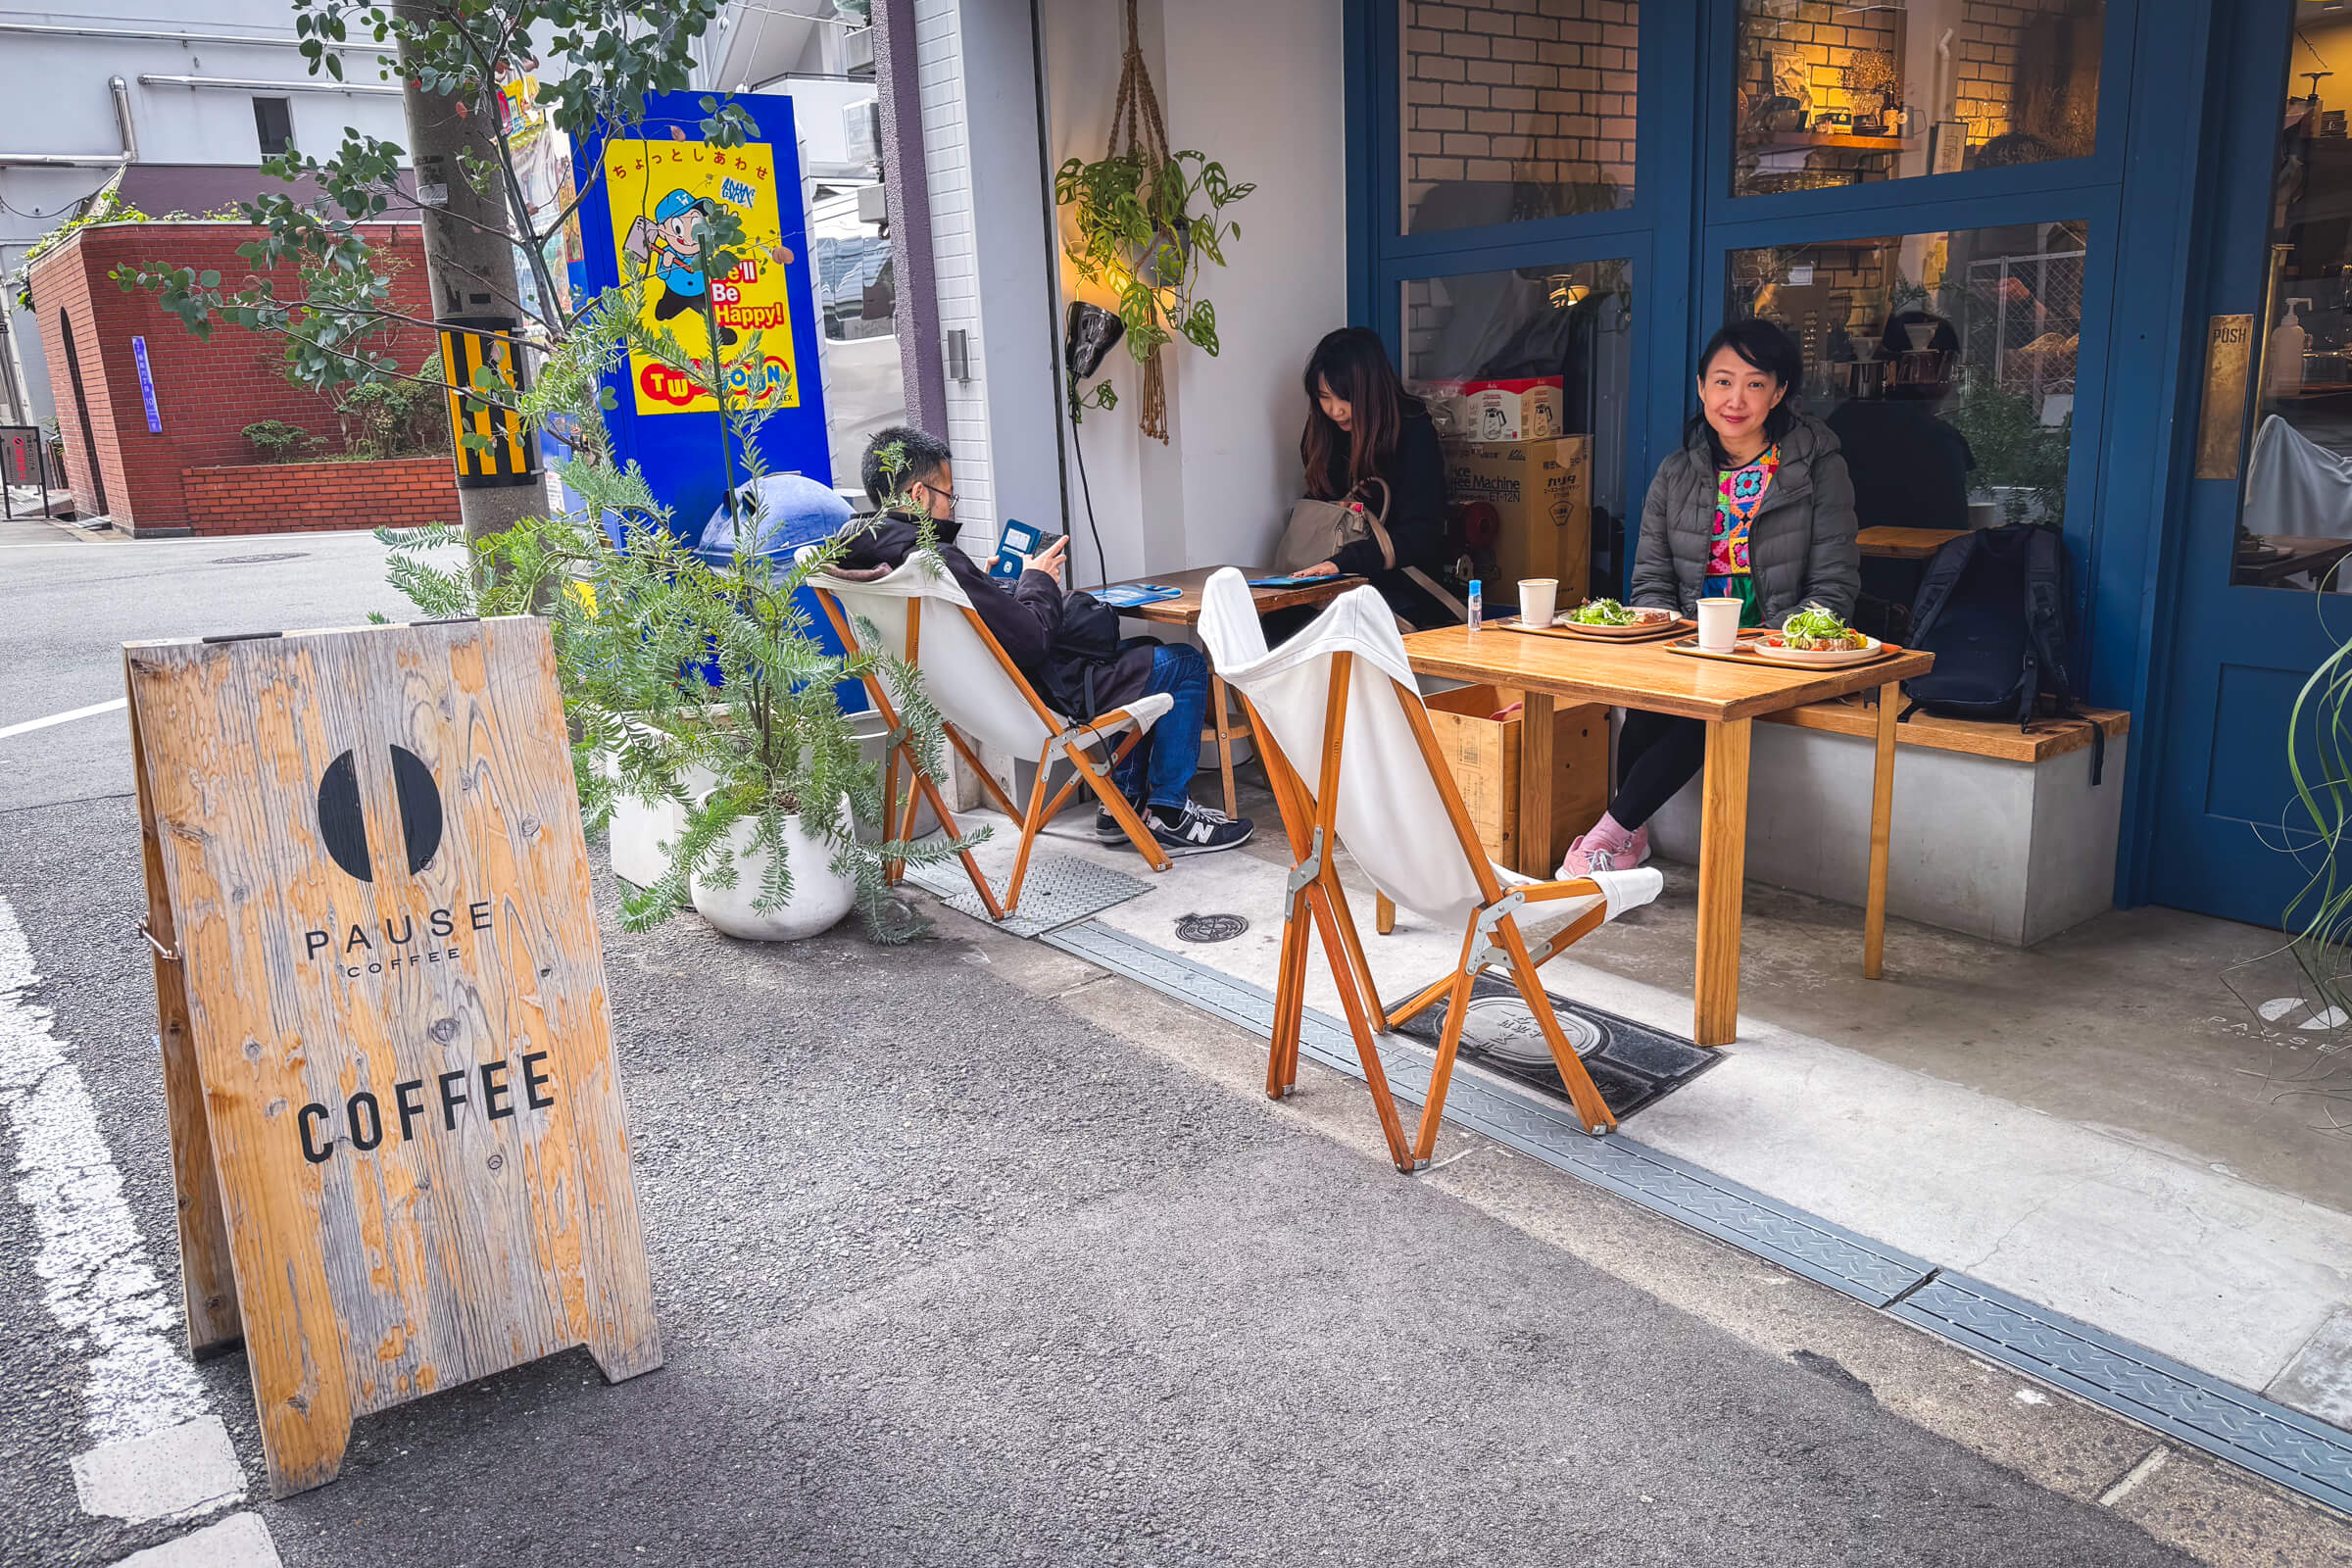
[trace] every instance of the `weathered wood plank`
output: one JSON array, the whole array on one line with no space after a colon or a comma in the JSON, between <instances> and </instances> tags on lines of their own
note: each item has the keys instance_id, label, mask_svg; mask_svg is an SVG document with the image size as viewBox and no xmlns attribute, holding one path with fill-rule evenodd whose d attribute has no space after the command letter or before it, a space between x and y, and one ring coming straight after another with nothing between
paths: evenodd
<instances>
[{"instance_id":1,"label":"weathered wood plank","mask_svg":"<svg viewBox=\"0 0 2352 1568\"><path fill-rule=\"evenodd\" d=\"M545 625L518 618L232 642L129 645L130 686L174 928L273 1493L282 1495L333 1477L353 1417L581 1344L615 1380L660 1365L585 851Z\"/></svg>"},{"instance_id":2,"label":"weathered wood plank","mask_svg":"<svg viewBox=\"0 0 2352 1568\"><path fill-rule=\"evenodd\" d=\"M158 1030L175 1191L175 1211L190 1355L200 1360L232 1348L242 1338L229 1247L206 1119L201 1080L189 1032L188 1007L181 965L175 955L175 931L144 765L136 702L128 709L148 912L149 954L157 997ZM130 675L125 660L126 693Z\"/></svg>"}]
</instances>

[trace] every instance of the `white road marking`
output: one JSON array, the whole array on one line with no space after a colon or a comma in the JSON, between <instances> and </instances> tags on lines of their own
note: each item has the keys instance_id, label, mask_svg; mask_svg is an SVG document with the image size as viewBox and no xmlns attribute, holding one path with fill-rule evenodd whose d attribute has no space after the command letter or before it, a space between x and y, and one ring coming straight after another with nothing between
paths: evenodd
<instances>
[{"instance_id":1,"label":"white road marking","mask_svg":"<svg viewBox=\"0 0 2352 1568\"><path fill-rule=\"evenodd\" d=\"M247 1482L222 1422L216 1416L205 1417L139 1438L103 1445L74 1458L73 1472L82 1512L135 1521L195 1512L242 1500Z\"/></svg>"},{"instance_id":2,"label":"white road marking","mask_svg":"<svg viewBox=\"0 0 2352 1568\"><path fill-rule=\"evenodd\" d=\"M2166 1460L2170 1450L2160 1446L2150 1449L2124 1477L2097 1499L2099 1506L2113 1508L2158 1470Z\"/></svg>"},{"instance_id":3,"label":"white road marking","mask_svg":"<svg viewBox=\"0 0 2352 1568\"><path fill-rule=\"evenodd\" d=\"M115 1568L281 1568L281 1561L266 1524L257 1513L243 1512L231 1516L202 1530L123 1559Z\"/></svg>"},{"instance_id":4,"label":"white road marking","mask_svg":"<svg viewBox=\"0 0 2352 1568\"><path fill-rule=\"evenodd\" d=\"M124 1199L122 1178L100 1130L97 1110L81 1075L53 1032L50 1012L26 1000L39 979L22 927L6 900L0 900L0 1110L17 1150L15 1192L33 1219L37 1241L31 1264L49 1313L84 1360L83 1402L89 1438L100 1445L133 1439L190 1422L209 1413L207 1397L178 1343L182 1322L174 1281L169 1289L152 1264Z\"/></svg>"},{"instance_id":5,"label":"white road marking","mask_svg":"<svg viewBox=\"0 0 2352 1568\"><path fill-rule=\"evenodd\" d=\"M116 698L111 701L0 728L0 740L52 726L122 710L126 707L126 698Z\"/></svg>"}]
</instances>

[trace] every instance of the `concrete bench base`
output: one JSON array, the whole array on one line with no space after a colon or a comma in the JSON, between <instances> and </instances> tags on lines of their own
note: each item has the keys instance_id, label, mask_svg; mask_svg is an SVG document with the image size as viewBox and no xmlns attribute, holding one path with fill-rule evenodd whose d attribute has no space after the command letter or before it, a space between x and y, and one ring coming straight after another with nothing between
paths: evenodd
<instances>
[{"instance_id":1,"label":"concrete bench base","mask_svg":"<svg viewBox=\"0 0 2352 1568\"><path fill-rule=\"evenodd\" d=\"M1887 905L1891 915L2012 946L2031 946L2111 907L2129 737L2117 734L2108 740L2102 784L2090 786L2090 752L2085 746L2033 763L1904 745L1897 746ZM1874 752L1868 740L1818 730L1761 722L1753 726L1745 870L1751 879L1857 906L1865 904ZM1670 858L1695 863L1699 840L1699 786L1695 780L1660 810L1649 825L1654 850Z\"/></svg>"}]
</instances>

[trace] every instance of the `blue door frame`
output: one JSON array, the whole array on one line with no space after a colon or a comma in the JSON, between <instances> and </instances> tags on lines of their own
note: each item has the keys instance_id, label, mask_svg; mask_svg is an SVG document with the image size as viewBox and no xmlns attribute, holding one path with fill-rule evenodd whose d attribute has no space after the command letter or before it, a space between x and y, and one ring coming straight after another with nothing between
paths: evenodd
<instances>
[{"instance_id":1,"label":"blue door frame","mask_svg":"<svg viewBox=\"0 0 2352 1568\"><path fill-rule=\"evenodd\" d=\"M1681 439L1696 349L1724 318L1731 252L1758 247L2073 220L2090 231L2066 522L2089 702L2132 711L2133 723L2116 888L2119 905L2142 902L2148 890L2146 858L2166 740L2167 670L2155 629L2169 622L2181 550L2208 260L2193 239L2225 187L2221 159L2199 158L2225 87L2212 49L2219 0L2107 0L2096 151L2085 159L1767 196L1733 197L1735 0L1643 0L1640 13L1635 203L1622 211L1424 235L1400 234L1398 0L1346 0L1350 320L1376 328L1399 351L1401 284L1413 278L1533 265L1633 258L1637 341L1630 396L1627 512L1637 518L1646 477ZM2259 0L2283 14L2290 0Z\"/></svg>"}]
</instances>

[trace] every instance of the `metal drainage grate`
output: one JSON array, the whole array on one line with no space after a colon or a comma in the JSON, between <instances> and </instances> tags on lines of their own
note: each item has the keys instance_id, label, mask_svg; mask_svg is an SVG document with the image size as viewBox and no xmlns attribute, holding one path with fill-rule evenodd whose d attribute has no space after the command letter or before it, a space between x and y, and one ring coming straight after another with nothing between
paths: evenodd
<instances>
[{"instance_id":1,"label":"metal drainage grate","mask_svg":"<svg viewBox=\"0 0 2352 1568\"><path fill-rule=\"evenodd\" d=\"M1174 928L1176 936L1187 943L1200 944L1219 943L1235 939L1247 932L1249 923L1245 916L1227 913L1207 914L1189 913L1176 919Z\"/></svg>"},{"instance_id":2,"label":"metal drainage grate","mask_svg":"<svg viewBox=\"0 0 2352 1568\"><path fill-rule=\"evenodd\" d=\"M1004 922L992 922L959 859L907 870L907 880L926 889L951 907L1014 936L1033 939L1074 921L1081 920L1147 891L1146 884L1116 869L1067 856L1042 854L1031 860L1014 912ZM1002 902L1002 882L993 884Z\"/></svg>"},{"instance_id":3,"label":"metal drainage grate","mask_svg":"<svg viewBox=\"0 0 2352 1568\"><path fill-rule=\"evenodd\" d=\"M1457 1071L1447 1102L1447 1118L1873 1305L1885 1305L1929 1276L1931 1265L1650 1149L1622 1134L1594 1139L1562 1107L1475 1071ZM1048 943L1214 1014L1261 1038L1271 1038L1272 994L1092 920L1052 934ZM1345 1023L1310 1007L1304 1015L1301 1054L1353 1078L1363 1077L1354 1040ZM1427 1049L1398 1035L1381 1036L1381 1061L1396 1094L1419 1104L1426 1093L1432 1055Z\"/></svg>"},{"instance_id":4,"label":"metal drainage grate","mask_svg":"<svg viewBox=\"0 0 2352 1568\"><path fill-rule=\"evenodd\" d=\"M2352 1511L2352 1436L2097 1329L1957 1273L1941 1272L1890 1310L1982 1354L2095 1401L2165 1435L2222 1457L2341 1510Z\"/></svg>"}]
</instances>

